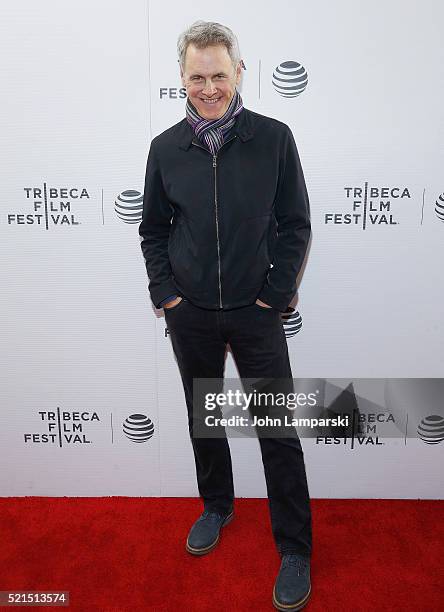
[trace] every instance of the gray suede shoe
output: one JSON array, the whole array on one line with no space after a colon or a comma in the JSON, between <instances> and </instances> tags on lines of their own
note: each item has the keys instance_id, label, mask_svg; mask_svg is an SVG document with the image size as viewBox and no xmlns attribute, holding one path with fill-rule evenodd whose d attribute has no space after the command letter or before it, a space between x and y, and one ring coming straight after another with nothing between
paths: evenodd
<instances>
[{"instance_id":1,"label":"gray suede shoe","mask_svg":"<svg viewBox=\"0 0 444 612\"><path fill-rule=\"evenodd\" d=\"M297 554L284 554L282 558L280 570L275 583L273 591L273 604L278 610L285 611L292 611L299 610L305 606L308 601L311 592L310 569L310 559Z\"/></svg>"},{"instance_id":2,"label":"gray suede shoe","mask_svg":"<svg viewBox=\"0 0 444 612\"><path fill-rule=\"evenodd\" d=\"M233 509L227 516L214 511L204 510L192 527L189 533L186 543L186 550L193 555L202 555L211 551L217 544L219 540L220 532L221 527L227 525L234 518L234 513Z\"/></svg>"}]
</instances>

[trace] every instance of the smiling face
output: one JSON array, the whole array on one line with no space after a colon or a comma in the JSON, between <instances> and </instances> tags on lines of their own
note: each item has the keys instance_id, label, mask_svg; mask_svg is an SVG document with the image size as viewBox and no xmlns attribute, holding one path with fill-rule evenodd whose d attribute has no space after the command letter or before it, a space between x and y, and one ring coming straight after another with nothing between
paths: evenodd
<instances>
[{"instance_id":1,"label":"smiling face","mask_svg":"<svg viewBox=\"0 0 444 612\"><path fill-rule=\"evenodd\" d=\"M210 46L200 49L191 44L187 47L184 70L181 74L182 82L192 103L203 118L210 120L218 119L225 113L234 95L236 86L240 83L241 73L241 67L240 62L235 69L225 45Z\"/></svg>"}]
</instances>

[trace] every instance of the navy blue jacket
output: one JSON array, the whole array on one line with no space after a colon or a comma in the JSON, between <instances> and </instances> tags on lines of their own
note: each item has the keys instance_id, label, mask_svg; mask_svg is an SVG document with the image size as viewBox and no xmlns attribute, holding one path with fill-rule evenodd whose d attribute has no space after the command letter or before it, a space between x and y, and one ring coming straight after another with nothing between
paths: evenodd
<instances>
[{"instance_id":1,"label":"navy blue jacket","mask_svg":"<svg viewBox=\"0 0 444 612\"><path fill-rule=\"evenodd\" d=\"M297 148L290 128L284 123L249 110L244 107L224 143L215 156L199 141L185 118L154 138L151 143L146 170L142 220L139 227L141 246L148 274L151 299L156 307L170 295L182 295L198 306L213 309L228 309L252 304L257 298L284 313L297 290L296 278L303 262L311 232L309 201Z\"/></svg>"}]
</instances>

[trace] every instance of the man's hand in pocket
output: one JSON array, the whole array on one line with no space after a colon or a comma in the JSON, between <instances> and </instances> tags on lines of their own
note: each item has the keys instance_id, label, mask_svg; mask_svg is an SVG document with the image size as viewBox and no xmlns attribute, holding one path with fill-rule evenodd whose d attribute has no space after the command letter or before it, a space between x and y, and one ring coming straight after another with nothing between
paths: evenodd
<instances>
[{"instance_id":1,"label":"man's hand in pocket","mask_svg":"<svg viewBox=\"0 0 444 612\"><path fill-rule=\"evenodd\" d=\"M174 306L180 302L181 300L182 302L182 297L178 296L176 298L170 301L165 303L163 306L165 308L170 308Z\"/></svg>"},{"instance_id":2,"label":"man's hand in pocket","mask_svg":"<svg viewBox=\"0 0 444 612\"><path fill-rule=\"evenodd\" d=\"M260 305L260 306L268 308L272 308L273 307L269 305L258 299L256 299L256 304Z\"/></svg>"}]
</instances>

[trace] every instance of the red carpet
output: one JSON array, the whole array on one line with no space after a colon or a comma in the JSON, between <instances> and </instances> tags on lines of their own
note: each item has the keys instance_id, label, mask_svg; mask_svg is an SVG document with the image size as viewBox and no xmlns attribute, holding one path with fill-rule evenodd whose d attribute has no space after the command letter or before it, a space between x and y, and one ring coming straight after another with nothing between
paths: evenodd
<instances>
[{"instance_id":1,"label":"red carpet","mask_svg":"<svg viewBox=\"0 0 444 612\"><path fill-rule=\"evenodd\" d=\"M1 498L0 590L64 590L70 592L70 607L65 609L76 611L202 611L273 610L271 594L280 561L272 539L266 499L236 499L235 518L222 533L218 547L207 556L193 557L186 552L184 546L188 530L202 510L200 499L172 498L29 498ZM444 609L444 501L368 500L312 500L314 546L312 566L312 596L306 611L426 610L432 612ZM39 606L34 610L49 610Z\"/></svg>"}]
</instances>

